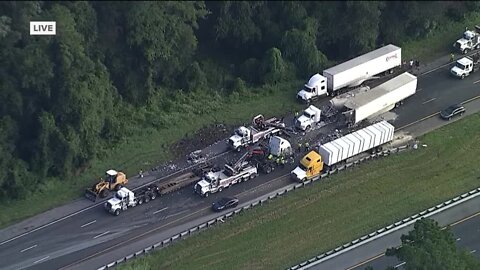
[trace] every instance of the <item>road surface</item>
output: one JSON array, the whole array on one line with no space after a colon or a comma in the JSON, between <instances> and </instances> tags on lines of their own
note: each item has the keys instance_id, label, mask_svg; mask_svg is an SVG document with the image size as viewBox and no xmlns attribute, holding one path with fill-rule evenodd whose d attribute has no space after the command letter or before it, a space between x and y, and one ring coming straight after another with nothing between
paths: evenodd
<instances>
[{"instance_id":1,"label":"road surface","mask_svg":"<svg viewBox=\"0 0 480 270\"><path fill-rule=\"evenodd\" d=\"M233 186L229 189L205 199L193 193L192 187L188 187L141 206L129 210L116 217L108 215L100 205L84 209L90 203L84 200L77 201L79 212L71 216L30 231L26 227L26 232L17 229L16 234L7 234L14 230L8 228L0 233L0 239L7 240L0 243L0 255L2 259L2 269L57 269L63 267L71 269L91 269L112 261L166 238L203 221L216 216L208 210L212 201L224 195L236 195L243 203L254 199L278 189L292 184L288 178L278 178L293 169L294 165L289 165L283 170L267 175L262 175L248 182ZM464 80L457 80L448 76L448 67L443 67L419 78L419 92L394 112L399 116L392 122L397 128L401 127L433 114L451 104L467 100L479 95L478 86L473 83L480 80L479 74L475 74ZM238 153L226 152L225 144L219 143L211 146L208 151L213 155L224 153L222 157L217 158L217 163L238 158ZM307 133L306 137L316 139L323 134L330 132L332 127L329 126ZM166 170L146 177L142 183L159 176L169 174L172 170ZM187 167L185 163L178 167ZM407 128L414 128L415 124ZM14 235L19 237L10 238Z\"/></svg>"}]
</instances>

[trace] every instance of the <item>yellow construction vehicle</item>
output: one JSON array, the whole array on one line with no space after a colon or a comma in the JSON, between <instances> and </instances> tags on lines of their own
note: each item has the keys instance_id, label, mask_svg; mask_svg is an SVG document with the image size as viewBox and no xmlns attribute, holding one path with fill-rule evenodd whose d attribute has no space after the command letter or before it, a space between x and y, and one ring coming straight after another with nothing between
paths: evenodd
<instances>
[{"instance_id":1,"label":"yellow construction vehicle","mask_svg":"<svg viewBox=\"0 0 480 270\"><path fill-rule=\"evenodd\" d=\"M114 170L107 170L105 179L101 178L99 182L95 184L90 188L87 189L85 193L85 197L95 202L98 197L103 198L107 197L110 191L119 190L123 186L125 186L128 182L126 175L122 172L118 172Z\"/></svg>"}]
</instances>

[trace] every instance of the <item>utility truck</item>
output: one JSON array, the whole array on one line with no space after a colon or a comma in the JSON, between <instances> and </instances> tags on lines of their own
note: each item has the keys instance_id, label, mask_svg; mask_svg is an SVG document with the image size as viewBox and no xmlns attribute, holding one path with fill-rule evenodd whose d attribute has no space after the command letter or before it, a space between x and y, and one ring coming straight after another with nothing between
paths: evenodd
<instances>
[{"instance_id":1,"label":"utility truck","mask_svg":"<svg viewBox=\"0 0 480 270\"><path fill-rule=\"evenodd\" d=\"M464 57L456 61L455 65L450 70L451 74L458 78L464 79L465 77L470 75L470 74L475 72L479 69L480 63L480 53L477 53L469 57Z\"/></svg>"},{"instance_id":2,"label":"utility truck","mask_svg":"<svg viewBox=\"0 0 480 270\"><path fill-rule=\"evenodd\" d=\"M105 204L105 209L113 215L118 216L121 212L133 207L143 204L144 202L147 203L151 200L153 200L157 197L158 191L158 186L152 183L151 185L141 188L135 191L132 191L125 187L120 188L114 195L113 198L109 199Z\"/></svg>"},{"instance_id":3,"label":"utility truck","mask_svg":"<svg viewBox=\"0 0 480 270\"><path fill-rule=\"evenodd\" d=\"M309 130L314 126L319 123L321 119L321 115L322 111L313 105L311 105L306 109L305 109L303 113L296 119L295 123L295 127L303 131Z\"/></svg>"},{"instance_id":4,"label":"utility truck","mask_svg":"<svg viewBox=\"0 0 480 270\"><path fill-rule=\"evenodd\" d=\"M470 51L480 48L480 26L475 26L475 30L470 30L466 29L466 30L463 34L462 38L458 39L453 45L454 48L458 51L464 54L466 54Z\"/></svg>"},{"instance_id":5,"label":"utility truck","mask_svg":"<svg viewBox=\"0 0 480 270\"><path fill-rule=\"evenodd\" d=\"M208 197L212 193L221 192L225 188L227 188L235 184L255 178L258 174L257 172L257 168L246 161L249 155L249 152L246 152L238 161L233 164L225 164L225 165L223 170L214 169L206 173L205 174L202 180L195 184L194 189L195 192L204 197Z\"/></svg>"},{"instance_id":6,"label":"utility truck","mask_svg":"<svg viewBox=\"0 0 480 270\"><path fill-rule=\"evenodd\" d=\"M284 129L285 129L285 124L281 120L274 117L267 120L264 119L263 115L259 115L254 117L252 122L252 126L248 127L242 126L236 129L233 134L228 140L229 147L234 150L240 151L242 147L246 147L268 138Z\"/></svg>"},{"instance_id":7,"label":"utility truck","mask_svg":"<svg viewBox=\"0 0 480 270\"><path fill-rule=\"evenodd\" d=\"M311 151L300 160L299 166L294 169L291 173L291 177L296 181L302 182L308 180L317 179L323 171L327 171L342 162L361 153L371 150L376 151L380 151L382 145L389 142L393 139L394 130L394 126L385 121L380 122L372 125L322 145L318 147L317 151Z\"/></svg>"},{"instance_id":8,"label":"utility truck","mask_svg":"<svg viewBox=\"0 0 480 270\"><path fill-rule=\"evenodd\" d=\"M386 112L403 103L405 99L416 93L417 83L417 77L407 72L406 72L372 89L366 87L360 88L356 91L349 92L334 98L329 103L338 108L343 107L343 113L346 117L346 122L351 125L355 125L364 120Z\"/></svg>"},{"instance_id":9,"label":"utility truck","mask_svg":"<svg viewBox=\"0 0 480 270\"><path fill-rule=\"evenodd\" d=\"M305 102L309 102L319 97L326 95L334 96L344 88L360 86L366 80L372 79L377 75L383 73L392 73L394 68L401 66L401 48L391 44L383 47L323 71L323 76L318 73L312 76L302 90L297 93L297 99Z\"/></svg>"},{"instance_id":10,"label":"utility truck","mask_svg":"<svg viewBox=\"0 0 480 270\"><path fill-rule=\"evenodd\" d=\"M289 141L278 136L274 136L270 138L268 146L262 145L252 148L249 152L249 161L257 167L262 173L268 174L275 170L276 166L283 166L284 164L293 162L293 150Z\"/></svg>"}]
</instances>

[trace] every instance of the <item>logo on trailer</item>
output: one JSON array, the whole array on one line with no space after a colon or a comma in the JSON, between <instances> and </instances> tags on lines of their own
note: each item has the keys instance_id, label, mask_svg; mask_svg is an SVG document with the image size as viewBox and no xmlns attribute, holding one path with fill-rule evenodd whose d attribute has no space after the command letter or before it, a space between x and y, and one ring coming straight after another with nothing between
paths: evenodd
<instances>
[{"instance_id":1,"label":"logo on trailer","mask_svg":"<svg viewBox=\"0 0 480 270\"><path fill-rule=\"evenodd\" d=\"M387 62L391 60L392 59L397 59L398 58L397 54L395 54L391 56L387 56L386 59Z\"/></svg>"},{"instance_id":2,"label":"logo on trailer","mask_svg":"<svg viewBox=\"0 0 480 270\"><path fill-rule=\"evenodd\" d=\"M30 35L56 35L56 22L54 21L31 21L30 24Z\"/></svg>"}]
</instances>

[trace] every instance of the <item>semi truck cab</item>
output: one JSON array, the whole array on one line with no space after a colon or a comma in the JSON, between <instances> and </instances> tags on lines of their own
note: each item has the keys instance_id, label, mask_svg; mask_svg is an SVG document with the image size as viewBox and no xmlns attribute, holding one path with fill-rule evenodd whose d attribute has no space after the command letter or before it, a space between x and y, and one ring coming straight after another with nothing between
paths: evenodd
<instances>
[{"instance_id":1,"label":"semi truck cab","mask_svg":"<svg viewBox=\"0 0 480 270\"><path fill-rule=\"evenodd\" d=\"M105 204L105 206L106 210L113 214L118 215L120 211L125 210L129 207L134 206L136 205L135 196L133 192L124 187L123 187L115 193L114 197L108 200Z\"/></svg>"},{"instance_id":2,"label":"semi truck cab","mask_svg":"<svg viewBox=\"0 0 480 270\"><path fill-rule=\"evenodd\" d=\"M291 172L291 176L295 181L302 182L308 179L318 175L322 172L324 164L320 155L316 151L312 151L305 155L301 160L298 166Z\"/></svg>"},{"instance_id":3,"label":"semi truck cab","mask_svg":"<svg viewBox=\"0 0 480 270\"><path fill-rule=\"evenodd\" d=\"M474 60L469 57L464 57L460 59L459 59L451 69L451 74L457 77L462 79L469 75L473 72L474 68Z\"/></svg>"},{"instance_id":4,"label":"semi truck cab","mask_svg":"<svg viewBox=\"0 0 480 270\"><path fill-rule=\"evenodd\" d=\"M304 131L309 129L313 127L316 124L320 122L321 116L321 110L316 107L312 105L311 104L295 122L295 126L300 129Z\"/></svg>"},{"instance_id":5,"label":"semi truck cab","mask_svg":"<svg viewBox=\"0 0 480 270\"><path fill-rule=\"evenodd\" d=\"M305 102L309 102L313 99L320 96L327 95L327 78L317 73L317 74L313 75L309 80L304 86L304 88L297 93L297 99L298 99Z\"/></svg>"},{"instance_id":6,"label":"semi truck cab","mask_svg":"<svg viewBox=\"0 0 480 270\"><path fill-rule=\"evenodd\" d=\"M250 131L247 127L241 126L234 131L234 135L231 136L228 141L231 148L235 150L240 150L240 148L250 140Z\"/></svg>"}]
</instances>

